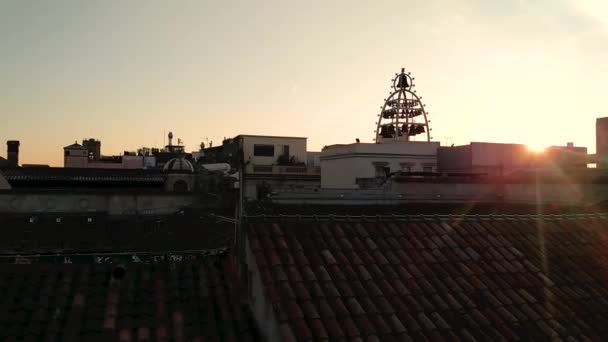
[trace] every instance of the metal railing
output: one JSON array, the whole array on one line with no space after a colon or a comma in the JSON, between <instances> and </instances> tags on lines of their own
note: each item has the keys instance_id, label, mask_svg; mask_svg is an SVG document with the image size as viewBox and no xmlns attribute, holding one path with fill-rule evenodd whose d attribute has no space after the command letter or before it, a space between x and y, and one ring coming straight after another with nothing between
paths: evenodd
<instances>
[{"instance_id":1,"label":"metal railing","mask_svg":"<svg viewBox=\"0 0 608 342\"><path fill-rule=\"evenodd\" d=\"M280 174L301 175L320 175L321 171L320 166L310 166L302 165L304 166L289 165L285 166L281 165L248 165L246 168L246 173L251 174L272 174L276 175Z\"/></svg>"}]
</instances>

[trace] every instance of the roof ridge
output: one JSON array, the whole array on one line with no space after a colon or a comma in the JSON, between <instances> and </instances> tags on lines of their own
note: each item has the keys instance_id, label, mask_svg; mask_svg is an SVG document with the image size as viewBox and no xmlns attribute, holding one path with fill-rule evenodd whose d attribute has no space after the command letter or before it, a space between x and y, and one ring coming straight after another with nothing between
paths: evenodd
<instances>
[{"instance_id":1,"label":"roof ridge","mask_svg":"<svg viewBox=\"0 0 608 342\"><path fill-rule=\"evenodd\" d=\"M27 264L44 262L48 262L58 264L85 263L123 263L127 261L135 263L153 263L166 261L175 262L204 259L208 257L223 256L228 255L229 247L222 247L214 249L189 250L173 251L145 252L111 252L71 253L17 254L0 254L0 264Z\"/></svg>"},{"instance_id":2,"label":"roof ridge","mask_svg":"<svg viewBox=\"0 0 608 342\"><path fill-rule=\"evenodd\" d=\"M587 219L608 219L608 213L569 213L567 214L387 214L367 215L363 214L359 215L339 214L277 214L269 215L265 214L251 215L244 215L243 220L279 220L314 221L379 221L383 220L406 221L449 221L458 219L463 220L479 220L483 221L496 220L540 220Z\"/></svg>"}]
</instances>

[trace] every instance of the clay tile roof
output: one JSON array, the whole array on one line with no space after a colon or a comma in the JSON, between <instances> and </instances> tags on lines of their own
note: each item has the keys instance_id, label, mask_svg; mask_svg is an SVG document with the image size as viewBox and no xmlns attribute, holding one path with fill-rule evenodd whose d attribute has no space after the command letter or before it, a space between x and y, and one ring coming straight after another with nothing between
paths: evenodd
<instances>
[{"instance_id":1,"label":"clay tile roof","mask_svg":"<svg viewBox=\"0 0 608 342\"><path fill-rule=\"evenodd\" d=\"M601 270L608 268L608 254L602 252L608 247L608 219L601 215L565 215L561 217L543 216L387 217L370 220L352 217L342 221L321 220L297 221L267 219L261 223L252 218L248 228L253 259L261 275L267 295L275 291L282 306L275 306L275 313L280 317L288 301L296 302L300 311L293 309L293 314L286 321L293 336L298 340L316 339L377 341L432 340L510 340L531 338L541 340L572 337L603 340L608 334L608 279ZM277 277L275 269L281 270L286 275ZM131 331L131 340L137 336Z\"/></svg>"},{"instance_id":2,"label":"clay tile roof","mask_svg":"<svg viewBox=\"0 0 608 342\"><path fill-rule=\"evenodd\" d=\"M85 263L73 256L73 264L50 263L41 261L29 264L7 263L7 258L2 258L0 290L4 294L0 300L0 341L132 341L145 340L200 341L204 340L223 341L251 341L259 337L248 307L241 305L239 291L240 286L230 257L223 255L174 262L134 263ZM119 254L113 254L112 258L120 258Z\"/></svg>"}]
</instances>

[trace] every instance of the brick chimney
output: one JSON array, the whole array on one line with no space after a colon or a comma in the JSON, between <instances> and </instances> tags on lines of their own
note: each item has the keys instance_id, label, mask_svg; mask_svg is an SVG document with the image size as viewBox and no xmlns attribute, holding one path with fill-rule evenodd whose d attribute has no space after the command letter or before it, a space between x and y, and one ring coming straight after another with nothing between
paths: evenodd
<instances>
[{"instance_id":1,"label":"brick chimney","mask_svg":"<svg viewBox=\"0 0 608 342\"><path fill-rule=\"evenodd\" d=\"M7 142L7 159L9 167L13 168L18 167L19 163L19 151L20 141L10 140L8 141Z\"/></svg>"}]
</instances>

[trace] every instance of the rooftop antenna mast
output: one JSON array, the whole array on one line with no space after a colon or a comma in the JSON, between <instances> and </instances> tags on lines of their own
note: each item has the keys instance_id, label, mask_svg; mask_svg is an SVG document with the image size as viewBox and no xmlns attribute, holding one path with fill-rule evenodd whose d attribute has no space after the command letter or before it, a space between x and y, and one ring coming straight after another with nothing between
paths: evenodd
<instances>
[{"instance_id":1,"label":"rooftop antenna mast","mask_svg":"<svg viewBox=\"0 0 608 342\"><path fill-rule=\"evenodd\" d=\"M395 140L402 141L409 141L414 140L416 135L426 133L426 141L431 141L428 114L425 110L425 106L421 101L422 98L417 95L413 81L416 79L411 77L411 73L406 73L404 68L401 68L401 72L395 74L395 78L391 80L393 83L391 92L389 96L385 101L378 118L377 126L375 131L376 135L375 139L376 143L390 142Z\"/></svg>"}]
</instances>

